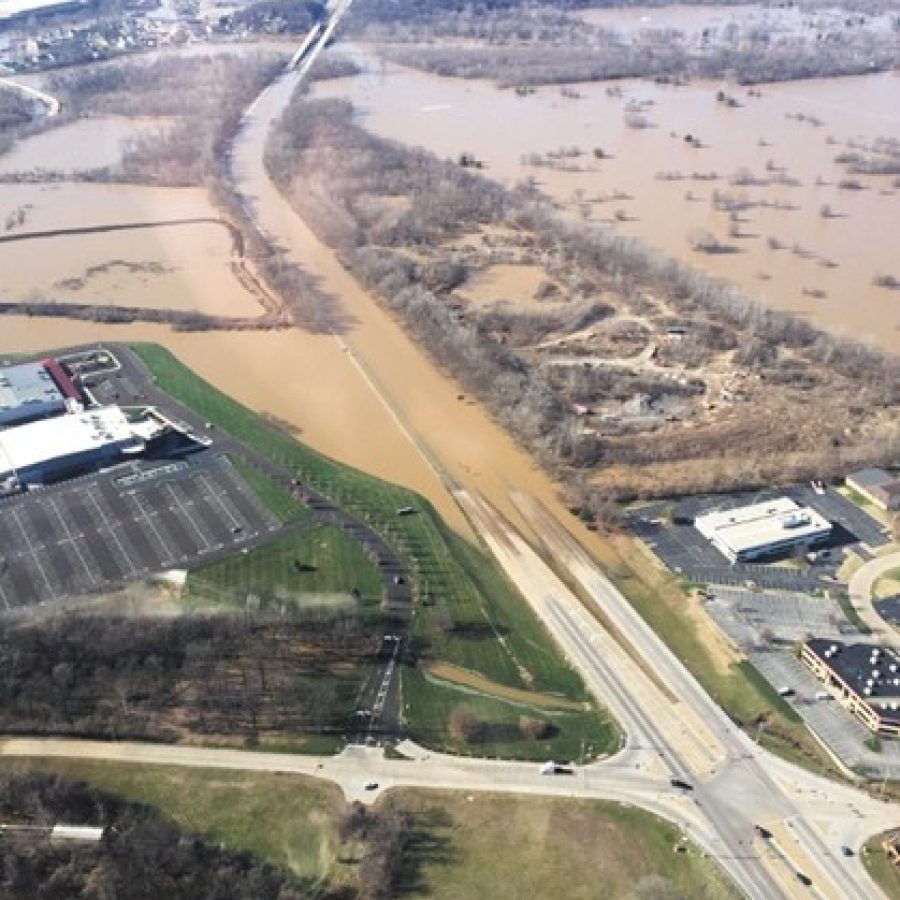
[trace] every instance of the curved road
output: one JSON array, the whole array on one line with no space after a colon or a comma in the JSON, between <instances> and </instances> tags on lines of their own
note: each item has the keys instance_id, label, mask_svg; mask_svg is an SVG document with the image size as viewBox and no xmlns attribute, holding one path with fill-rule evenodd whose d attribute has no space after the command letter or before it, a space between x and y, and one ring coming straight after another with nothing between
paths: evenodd
<instances>
[{"instance_id":1,"label":"curved road","mask_svg":"<svg viewBox=\"0 0 900 900\"><path fill-rule=\"evenodd\" d=\"M870 628L875 639L900 651L900 636L891 624L883 619L879 614L874 603L873 590L876 581L888 572L900 568L900 551L882 557L878 557L867 562L851 576L849 583L849 592L850 600L863 622Z\"/></svg>"},{"instance_id":2,"label":"curved road","mask_svg":"<svg viewBox=\"0 0 900 900\"><path fill-rule=\"evenodd\" d=\"M788 896L864 900L879 895L858 858L841 859L841 845L858 847L868 835L898 824L897 808L874 801L861 791L820 778L760 750L719 708L560 524L527 496L515 498L526 520L543 539L545 555L553 560L554 570L496 511L475 494L458 489L455 497L474 527L597 696L618 717L628 736L626 747L612 759L580 769L572 776L540 776L533 765L445 757L403 744L413 761L385 760L378 751L352 746L336 757L320 758L187 747L12 739L3 743L1 754L13 756L55 755L167 764L295 772L335 780L352 797L373 797L364 784L377 779L380 790L402 785L583 796L619 800L651 810L680 825L720 863L749 897L762 900ZM261 94L248 110L231 154L236 191L259 229L286 247L297 234L297 219L286 202L275 194L262 163L265 138L349 3L344 0L298 71L287 71ZM440 435L417 436L422 455L434 466L429 447ZM555 572L562 570L589 600L584 604ZM588 612L592 605L616 630L615 638ZM390 411L394 406L373 378L368 385ZM768 842L755 836L753 824L763 824L774 836ZM694 791L674 788L669 779L684 779L695 786ZM812 877L812 889L799 882L798 871Z\"/></svg>"},{"instance_id":3,"label":"curved road","mask_svg":"<svg viewBox=\"0 0 900 900\"><path fill-rule=\"evenodd\" d=\"M46 116L53 117L59 114L61 108L61 104L59 100L51 95L32 87L8 78L0 78L0 86L15 90L23 94L44 104L46 108Z\"/></svg>"}]
</instances>

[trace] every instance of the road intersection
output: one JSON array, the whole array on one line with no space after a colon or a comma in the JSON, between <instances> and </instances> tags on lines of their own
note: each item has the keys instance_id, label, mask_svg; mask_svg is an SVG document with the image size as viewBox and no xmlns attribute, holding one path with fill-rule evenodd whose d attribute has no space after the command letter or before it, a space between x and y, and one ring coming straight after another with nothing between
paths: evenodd
<instances>
[{"instance_id":1,"label":"road intersection","mask_svg":"<svg viewBox=\"0 0 900 900\"><path fill-rule=\"evenodd\" d=\"M676 824L731 875L741 890L755 900L815 896L837 900L867 900L880 894L857 857L842 857L841 847L859 848L867 837L900 823L896 807L873 799L861 790L816 776L763 751L719 708L560 522L527 495L513 495L517 506L543 544L541 555L481 497L456 485L453 494L475 530L556 640L597 698L615 715L627 735L625 746L615 756L574 770L572 775L541 775L536 764L450 757L403 742L398 748L408 759L386 759L380 748L352 745L333 758L194 747L47 739L7 739L0 748L5 757L72 757L134 763L284 772L327 779L340 785L348 798L370 802L386 790L400 786L605 799L640 806ZM277 237L284 223L258 220L252 180L266 177L261 163L263 139L351 3L342 0L297 70L287 71L259 97L247 113L255 120L234 154L239 174L236 186L249 213L263 233ZM762 838L757 824L772 835Z\"/></svg>"}]
</instances>

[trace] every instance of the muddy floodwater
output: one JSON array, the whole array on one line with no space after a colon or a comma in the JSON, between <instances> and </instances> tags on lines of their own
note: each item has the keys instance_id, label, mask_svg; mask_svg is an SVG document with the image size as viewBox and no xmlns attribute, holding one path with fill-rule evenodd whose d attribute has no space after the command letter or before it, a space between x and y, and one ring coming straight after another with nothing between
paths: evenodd
<instances>
[{"instance_id":1,"label":"muddy floodwater","mask_svg":"<svg viewBox=\"0 0 900 900\"><path fill-rule=\"evenodd\" d=\"M0 157L0 174L20 173L44 170L69 174L94 169L116 166L121 160L124 141L139 135L164 131L168 128L167 121L158 119L105 116L101 117L80 119L22 141L9 152Z\"/></svg>"},{"instance_id":2,"label":"muddy floodwater","mask_svg":"<svg viewBox=\"0 0 900 900\"><path fill-rule=\"evenodd\" d=\"M13 301L52 300L89 304L181 309L228 316L257 316L264 310L235 277L231 269L234 253L231 235L201 190L62 183L43 185L4 185L0 194L0 221L6 224L0 235L0 299ZM82 228L111 228L104 233L77 234ZM39 137L64 139L62 131L44 134ZM150 223L158 223L158 227L133 227Z\"/></svg>"},{"instance_id":3,"label":"muddy floodwater","mask_svg":"<svg viewBox=\"0 0 900 900\"><path fill-rule=\"evenodd\" d=\"M635 80L577 86L578 97L564 96L558 87L545 87L524 98L487 82L442 78L379 62L367 47L352 50L367 71L361 76L316 85L314 96L348 97L359 109L365 126L377 134L426 148L448 159L470 152L485 163L485 174L510 185L530 176L572 215L641 239L668 255L733 282L767 304L803 315L822 326L900 352L900 292L872 284L876 276L900 276L897 236L900 231L900 204L892 176L850 176L834 157L855 147L869 147L876 138L900 139L900 76L892 73L761 86L758 92L728 84L696 83L678 88ZM692 250L692 240L703 231L714 236L723 252L711 254ZM734 217L713 207L714 195L726 196L743 207ZM736 102L733 106L716 99L720 89ZM858 182L858 190L839 186L849 177Z\"/></svg>"}]
</instances>

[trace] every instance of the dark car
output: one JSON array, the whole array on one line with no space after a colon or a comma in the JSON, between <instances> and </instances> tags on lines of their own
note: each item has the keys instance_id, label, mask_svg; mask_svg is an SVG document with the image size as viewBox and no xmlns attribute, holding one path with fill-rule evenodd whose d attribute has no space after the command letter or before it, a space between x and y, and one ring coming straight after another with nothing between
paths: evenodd
<instances>
[{"instance_id":1,"label":"dark car","mask_svg":"<svg viewBox=\"0 0 900 900\"><path fill-rule=\"evenodd\" d=\"M681 789L681 790L690 791L694 789L692 784L680 778L670 778L670 785L673 787Z\"/></svg>"},{"instance_id":2,"label":"dark car","mask_svg":"<svg viewBox=\"0 0 900 900\"><path fill-rule=\"evenodd\" d=\"M802 884L806 886L812 886L812 879L805 874L801 872L797 872L796 875L798 881Z\"/></svg>"}]
</instances>

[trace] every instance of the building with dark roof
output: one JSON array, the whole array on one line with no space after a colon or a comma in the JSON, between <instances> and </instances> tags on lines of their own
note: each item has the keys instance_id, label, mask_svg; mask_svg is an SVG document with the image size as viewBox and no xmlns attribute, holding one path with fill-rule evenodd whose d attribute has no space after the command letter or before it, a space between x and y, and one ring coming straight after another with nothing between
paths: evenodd
<instances>
[{"instance_id":1,"label":"building with dark roof","mask_svg":"<svg viewBox=\"0 0 900 900\"><path fill-rule=\"evenodd\" d=\"M835 692L843 705L874 733L890 737L900 736L900 655L890 648L864 643L850 644L820 639L811 639L801 646L801 661L822 681Z\"/></svg>"},{"instance_id":2,"label":"building with dark roof","mask_svg":"<svg viewBox=\"0 0 900 900\"><path fill-rule=\"evenodd\" d=\"M900 510L900 479L879 468L867 468L850 474L845 480L848 486L883 510L888 511Z\"/></svg>"},{"instance_id":3,"label":"building with dark roof","mask_svg":"<svg viewBox=\"0 0 900 900\"><path fill-rule=\"evenodd\" d=\"M71 380L57 361L53 359L47 359L40 362L32 362L0 367L0 428L15 426L67 412L73 408L72 404L80 404L80 395Z\"/></svg>"}]
</instances>

